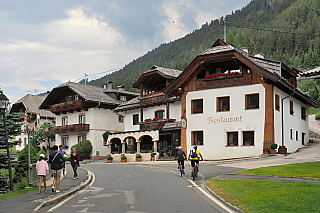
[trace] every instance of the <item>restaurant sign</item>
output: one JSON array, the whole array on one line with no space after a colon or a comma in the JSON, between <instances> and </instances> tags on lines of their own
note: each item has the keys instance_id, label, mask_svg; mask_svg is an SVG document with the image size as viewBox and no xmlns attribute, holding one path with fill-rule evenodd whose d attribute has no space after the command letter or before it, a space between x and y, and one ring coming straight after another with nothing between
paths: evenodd
<instances>
[{"instance_id":1,"label":"restaurant sign","mask_svg":"<svg viewBox=\"0 0 320 213\"><path fill-rule=\"evenodd\" d=\"M210 117L208 118L208 122L209 124L222 123L229 123L242 122L242 115L238 116L232 117L222 117L222 116L218 118Z\"/></svg>"}]
</instances>

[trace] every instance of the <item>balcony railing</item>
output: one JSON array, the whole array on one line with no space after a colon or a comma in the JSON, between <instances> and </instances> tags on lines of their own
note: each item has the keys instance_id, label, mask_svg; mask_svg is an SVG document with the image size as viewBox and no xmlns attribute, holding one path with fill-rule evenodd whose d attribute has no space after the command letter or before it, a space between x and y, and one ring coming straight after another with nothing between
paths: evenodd
<instances>
[{"instance_id":1,"label":"balcony railing","mask_svg":"<svg viewBox=\"0 0 320 213\"><path fill-rule=\"evenodd\" d=\"M140 100L140 104L144 104L155 103L163 102L164 101L165 103L166 99L165 94L163 92L159 92L161 93L158 93L150 95L143 96L139 98Z\"/></svg>"},{"instance_id":2,"label":"balcony railing","mask_svg":"<svg viewBox=\"0 0 320 213\"><path fill-rule=\"evenodd\" d=\"M75 100L77 101L63 102L65 103L55 104L50 106L50 109L52 113L57 114L76 111L86 110L87 112L88 106L83 100Z\"/></svg>"},{"instance_id":3,"label":"balcony railing","mask_svg":"<svg viewBox=\"0 0 320 213\"><path fill-rule=\"evenodd\" d=\"M57 126L51 127L51 133L54 134L70 133L77 132L85 132L89 131L90 127L90 124L73 124L71 125Z\"/></svg>"},{"instance_id":4,"label":"balcony railing","mask_svg":"<svg viewBox=\"0 0 320 213\"><path fill-rule=\"evenodd\" d=\"M143 122L140 123L140 131L153 130L157 130L162 129L165 124L169 122L174 122L177 120L173 119L161 119L157 121Z\"/></svg>"}]
</instances>

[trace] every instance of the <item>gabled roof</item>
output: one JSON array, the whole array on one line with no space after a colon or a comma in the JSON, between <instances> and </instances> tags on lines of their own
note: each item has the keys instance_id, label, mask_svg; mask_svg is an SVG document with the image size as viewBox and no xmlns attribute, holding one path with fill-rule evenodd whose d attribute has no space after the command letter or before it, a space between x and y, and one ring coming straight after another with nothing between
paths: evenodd
<instances>
[{"instance_id":1,"label":"gabled roof","mask_svg":"<svg viewBox=\"0 0 320 213\"><path fill-rule=\"evenodd\" d=\"M134 96L138 96L140 94L121 90L113 90L115 89L110 90L95 86L71 82L66 82L54 88L40 107L41 108L48 108L48 105L52 104L51 103L47 103L60 93L56 91L67 88L71 90L75 93L82 97L85 101L94 102L104 103L105 104L118 105L124 102L124 101L114 99L113 97L108 94L111 93L118 93L126 95Z\"/></svg>"},{"instance_id":2,"label":"gabled roof","mask_svg":"<svg viewBox=\"0 0 320 213\"><path fill-rule=\"evenodd\" d=\"M299 75L302 77L308 77L315 76L319 76L320 79L320 65L319 67L312 69L308 71L304 72Z\"/></svg>"},{"instance_id":3,"label":"gabled roof","mask_svg":"<svg viewBox=\"0 0 320 213\"><path fill-rule=\"evenodd\" d=\"M19 112L19 110L22 106L23 107L28 111L38 113L42 116L52 117L55 118L56 116L54 114L47 110L43 110L39 109L39 107L45 99L47 97L43 96L40 96L28 94L26 95L17 101L12 105L11 112Z\"/></svg>"},{"instance_id":4,"label":"gabled roof","mask_svg":"<svg viewBox=\"0 0 320 213\"><path fill-rule=\"evenodd\" d=\"M172 93L184 84L184 83L192 74L192 68L200 65L203 61L221 57L228 58L235 57L244 63L250 64L255 67L255 70L260 73L275 84L282 88L286 91L295 91L294 97L296 97L310 105L316 107L320 107L318 103L310 97L305 94L300 90L298 90L284 78L281 75L281 70L284 69L290 73L294 76L297 76L297 71L291 69L281 62L277 61L260 58L251 56L246 52L238 48L231 44L220 39L218 39L212 46L212 47L204 51L197 56L188 66L182 73L165 88L164 87L164 92L168 93Z\"/></svg>"},{"instance_id":5,"label":"gabled roof","mask_svg":"<svg viewBox=\"0 0 320 213\"><path fill-rule=\"evenodd\" d=\"M153 74L157 74L161 76L166 79L174 79L178 77L182 72L183 71L169 68L167 68L155 65L153 65L150 70L144 72L139 78L133 85L133 87L138 88L139 88L141 83L144 79L149 77L149 76Z\"/></svg>"}]
</instances>

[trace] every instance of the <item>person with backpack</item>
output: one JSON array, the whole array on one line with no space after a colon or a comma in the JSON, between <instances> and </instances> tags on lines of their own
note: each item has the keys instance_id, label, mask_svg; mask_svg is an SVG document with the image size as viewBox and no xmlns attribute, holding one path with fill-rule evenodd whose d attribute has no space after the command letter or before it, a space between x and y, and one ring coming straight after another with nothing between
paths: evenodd
<instances>
[{"instance_id":1,"label":"person with backpack","mask_svg":"<svg viewBox=\"0 0 320 213\"><path fill-rule=\"evenodd\" d=\"M182 151L182 146L179 146L178 149L177 154L176 152L175 159L179 160L178 161L178 170L179 168L180 163L182 165L183 173L184 174L185 174L184 169L184 161L186 158L187 157L184 151Z\"/></svg>"},{"instance_id":2,"label":"person with backpack","mask_svg":"<svg viewBox=\"0 0 320 213\"><path fill-rule=\"evenodd\" d=\"M191 172L191 177L193 176L193 172L196 165L197 167L199 172L199 157L200 155L202 161L203 159L201 152L198 149L197 151L197 147L195 144L192 150L191 148L188 158L188 160L191 160L191 167L192 165Z\"/></svg>"},{"instance_id":3,"label":"person with backpack","mask_svg":"<svg viewBox=\"0 0 320 213\"><path fill-rule=\"evenodd\" d=\"M51 165L52 172L54 176L52 188L52 192L60 193L59 192L60 177L62 170L62 162L64 162L66 161L64 157L58 151L58 146L56 145L53 146L54 151L49 156L49 162ZM56 188L55 190L55 186L56 184Z\"/></svg>"},{"instance_id":4,"label":"person with backpack","mask_svg":"<svg viewBox=\"0 0 320 213\"><path fill-rule=\"evenodd\" d=\"M49 168L47 162L45 160L45 155L41 153L39 159L36 164L36 168L39 179L39 189L38 194L42 193L41 192L41 183L43 178L44 188L45 186L45 192L47 192L46 180L46 176L50 175L49 174Z\"/></svg>"}]
</instances>

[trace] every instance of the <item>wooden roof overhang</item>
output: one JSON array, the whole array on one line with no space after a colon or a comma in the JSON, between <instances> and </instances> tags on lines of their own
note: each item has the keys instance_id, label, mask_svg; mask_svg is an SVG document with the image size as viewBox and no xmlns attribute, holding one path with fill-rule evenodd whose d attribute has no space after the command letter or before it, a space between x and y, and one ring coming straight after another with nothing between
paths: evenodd
<instances>
[{"instance_id":1,"label":"wooden roof overhang","mask_svg":"<svg viewBox=\"0 0 320 213\"><path fill-rule=\"evenodd\" d=\"M132 86L139 89L142 84L144 88L151 88L149 89L156 87L153 85L156 85L162 87L162 86L165 87L166 85L166 80L169 79L175 79L171 76L168 76L157 70L156 70L145 73L143 73L140 77Z\"/></svg>"},{"instance_id":2,"label":"wooden roof overhang","mask_svg":"<svg viewBox=\"0 0 320 213\"><path fill-rule=\"evenodd\" d=\"M25 111L26 108L23 102L18 102L20 103L14 103L11 108L10 113L17 112L19 112L20 108L23 107Z\"/></svg>"},{"instance_id":3,"label":"wooden roof overhang","mask_svg":"<svg viewBox=\"0 0 320 213\"><path fill-rule=\"evenodd\" d=\"M246 57L235 50L230 50L232 51L227 51L220 53L216 53L204 55L200 55L196 57L182 73L179 77L172 81L164 90L164 92L174 94L179 94L179 88L182 88L190 79L190 78L196 70L199 67L206 63L214 63L223 62L231 60L238 60L253 70L255 70L271 80L276 81L277 77L273 74L266 70L267 69L262 68L254 63ZM199 69L198 72L200 71Z\"/></svg>"}]
</instances>

